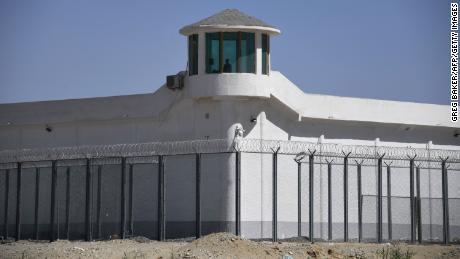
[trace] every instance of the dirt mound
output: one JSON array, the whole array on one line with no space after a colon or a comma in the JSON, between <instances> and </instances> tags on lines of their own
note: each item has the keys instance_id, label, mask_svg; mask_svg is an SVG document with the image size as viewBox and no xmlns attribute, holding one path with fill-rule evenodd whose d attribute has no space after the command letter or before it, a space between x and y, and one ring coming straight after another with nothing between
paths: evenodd
<instances>
[{"instance_id":1,"label":"dirt mound","mask_svg":"<svg viewBox=\"0 0 460 259\"><path fill-rule=\"evenodd\" d=\"M414 255L413 259L432 258L460 258L460 246L456 245L445 246L437 245L384 244L342 243L332 243L320 242L312 244L302 238L290 238L291 243L285 240L281 242L257 241L251 241L226 233L218 233L206 236L200 239L191 241L190 238L174 241L160 242L141 237L134 237L123 240L112 240L92 242L76 241L66 241L60 240L55 242L33 241L25 241L11 242L0 244L0 259L7 258L14 258L33 259L37 258L58 259L62 258L71 259L101 258L120 259L136 259L151 258L155 259L200 258L274 258L282 259L301 258L381 258L382 253L404 253L409 252Z\"/></svg>"},{"instance_id":2,"label":"dirt mound","mask_svg":"<svg viewBox=\"0 0 460 259\"><path fill-rule=\"evenodd\" d=\"M176 251L176 256L182 258L305 258L310 257L317 258L336 258L336 254L326 251L322 247L313 246L308 243L301 243L294 245L293 244L287 245L286 243L256 242L244 239L229 233L214 233L193 241L182 247Z\"/></svg>"}]
</instances>

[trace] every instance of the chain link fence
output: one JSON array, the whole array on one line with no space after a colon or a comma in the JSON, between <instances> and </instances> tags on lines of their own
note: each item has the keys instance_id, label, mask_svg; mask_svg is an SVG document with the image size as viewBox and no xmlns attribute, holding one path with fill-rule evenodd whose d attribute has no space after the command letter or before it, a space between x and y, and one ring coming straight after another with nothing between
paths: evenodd
<instances>
[{"instance_id":1,"label":"chain link fence","mask_svg":"<svg viewBox=\"0 0 460 259\"><path fill-rule=\"evenodd\" d=\"M199 237L203 234L224 231L260 238L283 238L302 236L317 240L380 242L395 240L414 242L460 242L460 189L456 184L460 179L460 151L451 150L323 144L295 141L273 141L248 139L224 140L210 140L38 149L0 151L0 234L3 238L51 240L62 239L98 240L141 236L161 240L173 238ZM266 172L254 177L252 169L254 163L263 163L249 158L251 154L265 155ZM245 209L255 205L263 216L251 222L242 218L242 201ZM265 182L266 186L257 190L258 201L253 199L251 191L254 187L240 184L250 178L255 182Z\"/></svg>"}]
</instances>

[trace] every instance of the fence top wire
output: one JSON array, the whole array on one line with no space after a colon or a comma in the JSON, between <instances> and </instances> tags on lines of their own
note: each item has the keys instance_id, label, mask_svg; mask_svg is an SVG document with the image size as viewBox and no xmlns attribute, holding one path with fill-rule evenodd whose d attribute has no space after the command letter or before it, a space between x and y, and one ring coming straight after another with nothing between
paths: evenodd
<instances>
[{"instance_id":1,"label":"fence top wire","mask_svg":"<svg viewBox=\"0 0 460 259\"><path fill-rule=\"evenodd\" d=\"M448 159L448 163L460 163L460 150L436 149L430 149L403 147L352 145L347 145L335 143L319 143L303 141L271 140L236 138L234 140L224 139L157 142L126 144L102 145L94 145L67 147L44 148L11 150L0 150L0 164L30 161L42 161L114 157L135 157L165 155L175 155L199 153L212 153L235 152L273 153L276 149L278 154L299 155L305 160L311 153L316 156L332 158L344 158L347 154L350 161L369 161L382 157L386 160L399 160L406 161L412 158L416 161L441 163L442 159Z\"/></svg>"},{"instance_id":2,"label":"fence top wire","mask_svg":"<svg viewBox=\"0 0 460 259\"><path fill-rule=\"evenodd\" d=\"M348 145L336 143L320 143L301 141L258 140L256 139L242 139L235 141L236 149L245 152L252 152L271 153L279 147L278 154L292 154L301 156L305 160L309 155L314 153L317 156L326 157L330 159L335 157L340 158L347 156L350 161L376 159L380 157L387 160L409 160L413 157L415 161L428 161L439 162L443 159L448 159L449 163L460 162L460 150L438 149L430 149L406 147L379 146L363 145Z\"/></svg>"},{"instance_id":3,"label":"fence top wire","mask_svg":"<svg viewBox=\"0 0 460 259\"><path fill-rule=\"evenodd\" d=\"M210 153L233 152L233 143L225 139L216 139L212 140L197 140L185 141L163 142L136 143L132 144L95 145L65 147L42 148L11 150L4 150L0 151L0 163L22 162L29 161L42 161L76 159L118 157L142 157L162 155L168 155L202 153Z\"/></svg>"}]
</instances>

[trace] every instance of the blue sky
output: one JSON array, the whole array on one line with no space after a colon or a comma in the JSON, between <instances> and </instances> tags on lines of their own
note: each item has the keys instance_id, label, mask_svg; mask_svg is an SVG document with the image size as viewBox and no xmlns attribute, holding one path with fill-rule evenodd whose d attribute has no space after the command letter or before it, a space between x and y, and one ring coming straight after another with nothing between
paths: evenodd
<instances>
[{"instance_id":1,"label":"blue sky","mask_svg":"<svg viewBox=\"0 0 460 259\"><path fill-rule=\"evenodd\" d=\"M77 1L63 0L0 0L0 103L107 96L153 92L165 82L165 76L186 68L186 38L178 33L179 28L228 8L236 8L276 26L282 30L282 34L271 40L272 68L280 71L306 92L359 97L443 104L449 104L450 46L450 1L440 0L340 1L173 1L81 0Z\"/></svg>"}]
</instances>

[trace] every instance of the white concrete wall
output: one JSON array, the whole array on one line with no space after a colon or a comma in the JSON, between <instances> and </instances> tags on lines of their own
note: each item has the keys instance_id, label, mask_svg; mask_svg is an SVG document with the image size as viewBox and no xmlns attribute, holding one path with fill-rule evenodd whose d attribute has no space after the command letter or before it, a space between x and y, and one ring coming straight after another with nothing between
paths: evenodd
<instances>
[{"instance_id":1,"label":"white concrete wall","mask_svg":"<svg viewBox=\"0 0 460 259\"><path fill-rule=\"evenodd\" d=\"M187 78L185 90L173 91L163 87L153 94L88 99L0 105L0 150L13 149L161 141L226 138L232 141L236 125L242 125L245 130L244 138L317 141L322 134L326 142L375 145L375 138L380 138L379 145L389 145L423 147L431 140L436 148L460 149L459 138L454 136L459 129L445 120L440 114L445 110L443 106L377 101L357 101L353 99L307 95L291 84L279 73L273 72L268 76L246 74L206 75ZM272 165L271 154L242 154L242 235L253 238L266 238L271 236L271 219ZM234 156L230 155L217 158L205 157L203 163L203 220L210 224L206 227L210 232L215 225L223 224L225 229L231 230L234 219ZM178 185L167 189L168 197L179 202L168 204L167 220L187 223L185 233L181 229L171 230L185 236L194 218L189 193L193 193L193 162L188 158L178 161L168 158L167 171L171 169L169 179ZM279 238L296 236L297 208L297 188L296 165L290 156L279 156L278 202ZM315 164L315 237L327 237L327 166ZM333 174L334 238L341 238L343 217L342 167L335 164ZM349 208L350 238L356 237L357 207L356 180L356 168L350 162L349 179ZM422 183L425 197L440 197L440 181L435 172L423 172ZM408 196L408 173L407 169L394 169L392 182L394 195ZM307 234L308 196L308 165L304 163L302 181L302 204L303 232ZM363 167L363 194L376 194L375 167ZM439 222L438 209L434 204L425 218L435 223ZM452 181L448 191L454 197L460 197L460 190ZM364 220L372 225L375 218L370 209ZM403 217L393 221L402 224L408 220ZM369 232L364 234L371 237L373 227L369 224ZM53 129L50 133L45 130L47 124ZM432 237L437 235L434 229Z\"/></svg>"}]
</instances>

